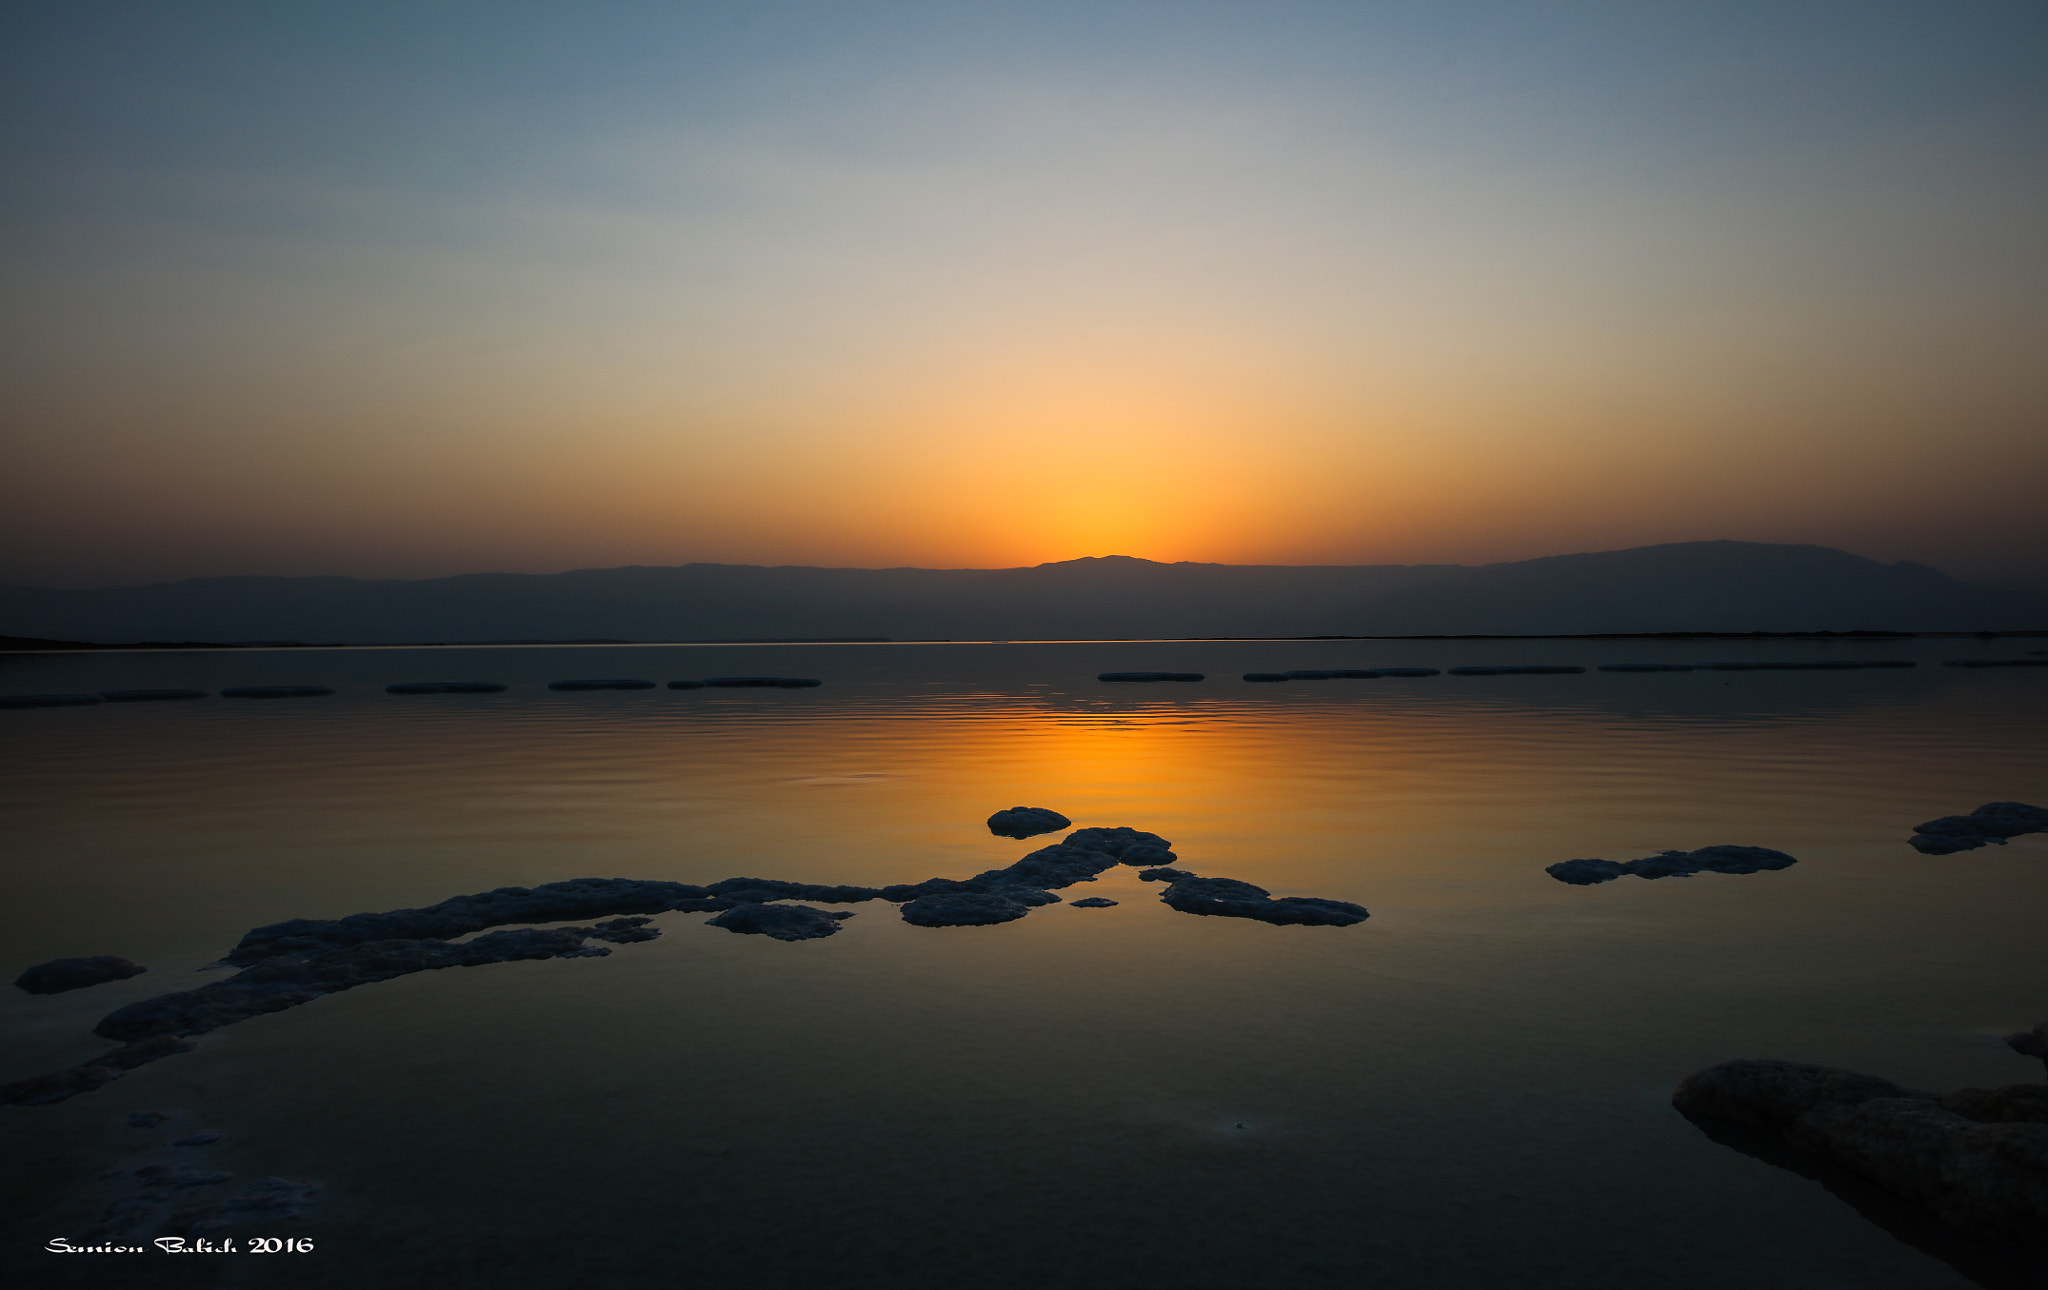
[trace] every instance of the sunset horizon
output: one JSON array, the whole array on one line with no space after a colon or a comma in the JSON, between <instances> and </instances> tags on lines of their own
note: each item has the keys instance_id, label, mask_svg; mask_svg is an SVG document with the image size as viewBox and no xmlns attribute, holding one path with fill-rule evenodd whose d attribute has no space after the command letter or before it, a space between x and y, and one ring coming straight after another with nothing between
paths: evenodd
<instances>
[{"instance_id":1,"label":"sunset horizon","mask_svg":"<svg viewBox=\"0 0 2048 1290\"><path fill-rule=\"evenodd\" d=\"M2048 1245L2048 504L2048 0L18 0L0 59L0 982L0 1263L16 1284L90 1290L570 1290L2019 1290L2038 1286Z\"/></svg>"},{"instance_id":2,"label":"sunset horizon","mask_svg":"<svg viewBox=\"0 0 2048 1290\"><path fill-rule=\"evenodd\" d=\"M215 574L402 576L679 562L1003 568L1104 549L1229 563L1472 563L1712 538L1816 543L1991 579L2048 571L2048 528L2034 482L2048 475L2048 255L2039 135L2048 100L2032 70L2038 9L1725 5L1710 15L1609 4L1245 5L647 4L282 10L227 1L163 10L114 3L34 8L12 42L5 421L12 452L0 493L0 582L99 585Z\"/></svg>"}]
</instances>

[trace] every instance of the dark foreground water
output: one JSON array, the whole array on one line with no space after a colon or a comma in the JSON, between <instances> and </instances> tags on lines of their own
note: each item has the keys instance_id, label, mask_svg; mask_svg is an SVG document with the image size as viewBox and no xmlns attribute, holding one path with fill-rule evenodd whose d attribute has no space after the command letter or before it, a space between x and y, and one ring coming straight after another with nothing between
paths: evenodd
<instances>
[{"instance_id":1,"label":"dark foreground water","mask_svg":"<svg viewBox=\"0 0 2048 1290\"><path fill-rule=\"evenodd\" d=\"M1357 927L1283 927L1174 913L1126 867L1063 894L1117 899L1114 909L1051 905L1001 927L918 929L872 901L830 939L791 944L704 927L705 914L661 915L662 938L606 956L419 973L232 1026L89 1095L0 1114L5 1261L36 1285L908 1287L1769 1287L1869 1290L1971 1286L1907 1212L1715 1143L1667 1106L1673 1084L1697 1067L1740 1056L1813 1060L1937 1089L2039 1078L1998 1037L2048 1017L2048 835L1934 860L1904 845L1912 823L1997 799L2048 802L2048 675L1932 667L1977 643L1366 642L441 649L46 655L0 658L0 693L322 681L332 698L176 702L2 712L6 976L50 957L119 953L151 968L135 979L43 998L5 989L3 1081L105 1052L90 1027L117 1005L183 987L255 924L431 903L455 894L590 875L708 882L738 875L861 885L970 875L1051 841L992 838L982 820L1014 804L1165 834L1189 870L1369 907ZM306 1254L45 1256L46 1241L87 1232L126 1185L103 1173L178 1159L252 1180L275 1174L324 1186L304 1216L236 1230L313 1240ZM1297 667L1872 656L1921 659L1916 670L1532 676L1243 684L1239 672ZM1545 864L1722 843L1774 846L1800 858L1784 871L1565 887ZM583 676L693 677L758 672L822 677L821 689L552 693L546 681ZM386 682L475 678L511 683L500 695L390 697ZM1098 670L1205 670L1201 685L1103 686ZM126 1127L135 1109L172 1113L157 1131ZM201 1128L224 1135L207 1148L166 1145Z\"/></svg>"}]
</instances>

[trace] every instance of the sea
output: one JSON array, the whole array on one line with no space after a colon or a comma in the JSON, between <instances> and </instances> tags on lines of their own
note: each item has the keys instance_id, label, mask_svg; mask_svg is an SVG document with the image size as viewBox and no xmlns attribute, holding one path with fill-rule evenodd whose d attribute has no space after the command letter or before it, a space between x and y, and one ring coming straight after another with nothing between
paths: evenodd
<instances>
[{"instance_id":1,"label":"sea","mask_svg":"<svg viewBox=\"0 0 2048 1290\"><path fill-rule=\"evenodd\" d=\"M2044 640L1862 640L1402 640L301 648L0 655L0 695L191 686L209 698L0 711L4 974L56 957L124 955L147 973L57 995L0 995L0 1081L75 1065L110 1049L91 1029L117 1006L224 978L214 963L256 925L427 905L459 894L593 876L708 883L735 876L871 886L973 875L1060 839L994 836L988 816L1021 805L1167 838L1184 870L1367 907L1356 926L1288 926L1175 912L1127 865L1001 926L914 927L885 901L854 904L838 935L793 943L717 929L703 912L658 915L659 938L607 954L418 972L228 1026L96 1090L50 1105L0 1107L0 1236L14 1285L1269 1290L1562 1287L1578 1290L2005 1290L2029 1274L1820 1162L1719 1141L1669 1105L1686 1074L1736 1057L1812 1061L1940 1091L2041 1079L2001 1038L2048 1018L2048 834L1941 858L1908 847L1914 824L2003 799L2048 805L2048 668L1948 668L1952 659L2025 657ZM1719 844L1773 847L1798 859L1781 871L1565 885L1546 865ZM164 1221L284 1178L304 1207L241 1212L210 1250L162 1251ZM1585 673L1246 682L1250 671L1570 664ZM1914 662L1888 669L1599 672L1604 664L1854 660ZM666 688L666 681L738 675L817 678L816 688ZM396 695L392 682L502 682L500 693ZM1102 683L1114 670L1200 671L1201 683ZM331 686L325 697L221 698L224 687ZM551 691L576 678L646 678L652 690Z\"/></svg>"}]
</instances>

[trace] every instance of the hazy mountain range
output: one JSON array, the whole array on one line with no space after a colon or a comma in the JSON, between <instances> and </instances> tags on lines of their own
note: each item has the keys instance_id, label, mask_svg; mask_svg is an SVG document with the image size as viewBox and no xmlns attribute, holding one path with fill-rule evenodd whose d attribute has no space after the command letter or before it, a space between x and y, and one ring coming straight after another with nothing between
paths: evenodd
<instances>
[{"instance_id":1,"label":"hazy mountain range","mask_svg":"<svg viewBox=\"0 0 2048 1290\"><path fill-rule=\"evenodd\" d=\"M0 588L0 633L90 641L181 640L365 643L607 639L642 641L853 638L986 639L1345 635L1550 634L1681 631L2008 630L2048 627L2048 598L1966 585L1912 561L1886 564L1825 547L1714 540L1482 565L1273 566L1163 563L1112 555L998 570L858 569L701 564L584 570L547 575L493 573L411 580L332 577L229 577L100 589Z\"/></svg>"}]
</instances>

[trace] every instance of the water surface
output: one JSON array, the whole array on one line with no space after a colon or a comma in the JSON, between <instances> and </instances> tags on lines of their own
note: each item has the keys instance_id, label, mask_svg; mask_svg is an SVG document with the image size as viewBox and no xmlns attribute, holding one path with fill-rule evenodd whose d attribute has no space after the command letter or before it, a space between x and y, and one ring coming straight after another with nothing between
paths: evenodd
<instances>
[{"instance_id":1,"label":"water surface","mask_svg":"<svg viewBox=\"0 0 2048 1290\"><path fill-rule=\"evenodd\" d=\"M1190 870L1367 906L1355 928L1282 927L1173 913L1126 867L1062 894L1118 899L1109 910L1053 905L997 928L916 929L874 901L827 940L786 945L663 914L663 938L607 956L420 973L233 1026L95 1093L3 1116L10 1260L98 1217L104 1169L164 1152L121 1120L143 1106L222 1132L220 1168L321 1180L323 1201L289 1229L316 1237L315 1254L122 1275L330 1286L459 1284L927 1287L1969 1287L1952 1266L1893 1237L1819 1184L1712 1142L1666 1105L1672 1085L1697 1067L1739 1056L1814 1060L1939 1089L2037 1078L1998 1038L2048 1015L2048 837L1932 860L1903 844L1912 823L1998 799L2048 800L2048 676L1934 667L1977 643L1433 641L314 650L16 656L0 660L0 692L318 682L340 691L324 699L176 702L3 712L7 975L47 958L112 952L151 966L137 979L40 999L7 991L5 1079L75 1063L106 1049L90 1026L119 1004L216 978L195 973L258 923L427 904L458 893L592 875L705 882L740 875L859 885L972 875L1040 845L990 837L981 821L1014 804L1165 834ZM1311 667L1873 656L1920 659L1914 670L1435 678L1243 684L1242 671ZM1785 872L1565 887L1545 864L1721 843L1774 846L1801 860ZM552 693L545 682L576 676L696 677L750 673L820 676L819 689ZM386 682L478 678L510 683L500 695L387 696ZM1200 685L1103 686L1098 670L1204 670Z\"/></svg>"}]
</instances>

